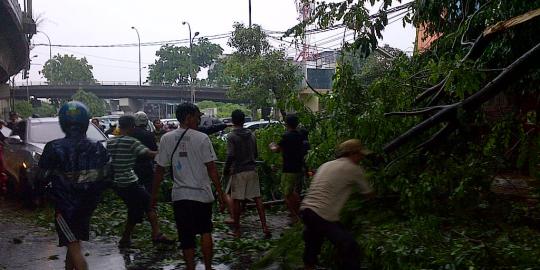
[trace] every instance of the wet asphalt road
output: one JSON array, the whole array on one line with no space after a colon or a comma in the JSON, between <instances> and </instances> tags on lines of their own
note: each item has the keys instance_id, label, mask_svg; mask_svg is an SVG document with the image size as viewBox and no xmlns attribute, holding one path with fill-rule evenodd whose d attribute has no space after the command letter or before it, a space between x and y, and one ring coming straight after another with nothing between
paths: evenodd
<instances>
[{"instance_id":1,"label":"wet asphalt road","mask_svg":"<svg viewBox=\"0 0 540 270\"><path fill-rule=\"evenodd\" d=\"M57 235L52 231L34 224L31 219L36 217L32 212L21 207L11 202L6 202L0 198L0 270L12 270L27 269L38 270L63 269L65 257L66 248L57 246L58 242ZM178 259L168 264L159 263L159 267L154 265L150 268L143 266L136 266L132 263L138 260L137 250L121 251L117 248L117 238L91 237L91 242L83 242L83 249L90 269L115 270L164 269L162 270L183 269L179 253ZM252 237L260 232L258 218L254 215L244 217L244 237ZM283 213L275 217L267 217L275 238L286 225L286 219ZM224 264L214 265L214 269L218 270L239 269L248 269L254 258L250 258L244 266L238 265L239 261L233 264L232 268ZM196 269L204 269L203 265L199 264ZM160 251L156 251L156 256L161 257Z\"/></svg>"},{"instance_id":2,"label":"wet asphalt road","mask_svg":"<svg viewBox=\"0 0 540 270\"><path fill-rule=\"evenodd\" d=\"M29 222L29 211L16 206L12 203L7 203L4 201L0 203L0 269L16 270L21 269L43 270L47 269L63 269L66 249L57 246L57 236L49 230L34 225ZM92 269L115 270L126 269L124 265L124 259L117 249L115 241L104 239L95 239L90 242L85 242L83 245L86 258Z\"/></svg>"}]
</instances>

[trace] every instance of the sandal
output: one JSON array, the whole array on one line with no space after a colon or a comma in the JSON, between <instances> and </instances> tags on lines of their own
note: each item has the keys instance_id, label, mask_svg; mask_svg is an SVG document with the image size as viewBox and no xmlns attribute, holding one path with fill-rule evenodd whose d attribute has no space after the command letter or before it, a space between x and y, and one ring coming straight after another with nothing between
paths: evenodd
<instances>
[{"instance_id":1,"label":"sandal","mask_svg":"<svg viewBox=\"0 0 540 270\"><path fill-rule=\"evenodd\" d=\"M156 236L158 237L153 238L152 241L155 244L172 244L176 243L176 240L167 238L163 233L161 233Z\"/></svg>"}]
</instances>

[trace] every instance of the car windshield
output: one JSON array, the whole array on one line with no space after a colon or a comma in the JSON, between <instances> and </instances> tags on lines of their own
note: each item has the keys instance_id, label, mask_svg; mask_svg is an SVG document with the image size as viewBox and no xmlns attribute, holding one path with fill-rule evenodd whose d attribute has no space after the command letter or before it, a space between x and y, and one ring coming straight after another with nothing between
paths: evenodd
<instances>
[{"instance_id":1,"label":"car windshield","mask_svg":"<svg viewBox=\"0 0 540 270\"><path fill-rule=\"evenodd\" d=\"M61 138L65 136L60 127L59 122L32 122L31 125L29 135L29 142L36 143L46 143L53 140ZM102 141L107 139L97 128L90 124L87 133L88 139L95 141Z\"/></svg>"}]
</instances>

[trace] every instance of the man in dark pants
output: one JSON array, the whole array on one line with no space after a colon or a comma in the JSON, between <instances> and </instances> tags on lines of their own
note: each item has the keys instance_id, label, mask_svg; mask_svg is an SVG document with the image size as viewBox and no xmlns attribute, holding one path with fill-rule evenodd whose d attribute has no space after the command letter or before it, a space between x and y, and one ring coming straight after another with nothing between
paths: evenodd
<instances>
[{"instance_id":1,"label":"man in dark pants","mask_svg":"<svg viewBox=\"0 0 540 270\"><path fill-rule=\"evenodd\" d=\"M138 156L146 156L150 158L155 156L157 152L149 150L136 139L127 135L131 134L135 126L135 120L133 116L126 115L119 118L118 125L120 129L120 135L109 140L107 148L111 157L114 176L113 186L116 193L124 202L128 209L128 216L122 237L119 242L119 247L129 247L131 244L131 237L134 229L137 223L142 223L145 213L151 225L152 242L157 243L172 244L175 242L169 239L162 234L159 228L158 219L155 209L150 207L150 193L139 183L138 178L134 171L134 167L135 161Z\"/></svg>"},{"instance_id":2,"label":"man in dark pants","mask_svg":"<svg viewBox=\"0 0 540 270\"><path fill-rule=\"evenodd\" d=\"M129 135L134 138L140 141L147 148L152 151L159 151L155 139L155 135L151 132L145 129L149 120L147 114L141 111L134 114L135 122L135 128L131 131ZM152 189L151 187L153 178L154 166L153 162L153 158L143 155L137 157L134 168L135 173L139 179L139 183L143 185L146 189L148 193L151 193Z\"/></svg>"},{"instance_id":3,"label":"man in dark pants","mask_svg":"<svg viewBox=\"0 0 540 270\"><path fill-rule=\"evenodd\" d=\"M315 269L317 258L325 238L337 247L343 269L360 269L360 252L359 247L351 233L347 232L339 222L339 214L354 188L357 187L362 195L371 197L374 193L366 180L364 170L358 164L369 151L363 148L359 140L353 139L344 142L337 147L337 159L323 164L317 171L306 196L302 202L300 215L304 223L304 237L305 245L304 258L305 270Z\"/></svg>"}]
</instances>

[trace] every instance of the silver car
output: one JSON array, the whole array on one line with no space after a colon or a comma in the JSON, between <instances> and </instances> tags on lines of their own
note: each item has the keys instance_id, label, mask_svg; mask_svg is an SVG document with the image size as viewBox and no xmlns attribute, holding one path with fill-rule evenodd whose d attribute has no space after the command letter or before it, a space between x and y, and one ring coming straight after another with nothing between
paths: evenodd
<instances>
[{"instance_id":1,"label":"silver car","mask_svg":"<svg viewBox=\"0 0 540 270\"><path fill-rule=\"evenodd\" d=\"M65 137L60 127L58 118L28 118L26 121L26 126L24 134L16 135L8 137L5 141L4 154L4 159L6 163L6 168L10 181L8 186L14 194L13 195L19 196L25 199L32 199L36 185L36 177L39 159L47 142L57 139ZM106 135L93 125L89 124L87 136L90 140L99 141L105 144L107 139Z\"/></svg>"}]
</instances>

